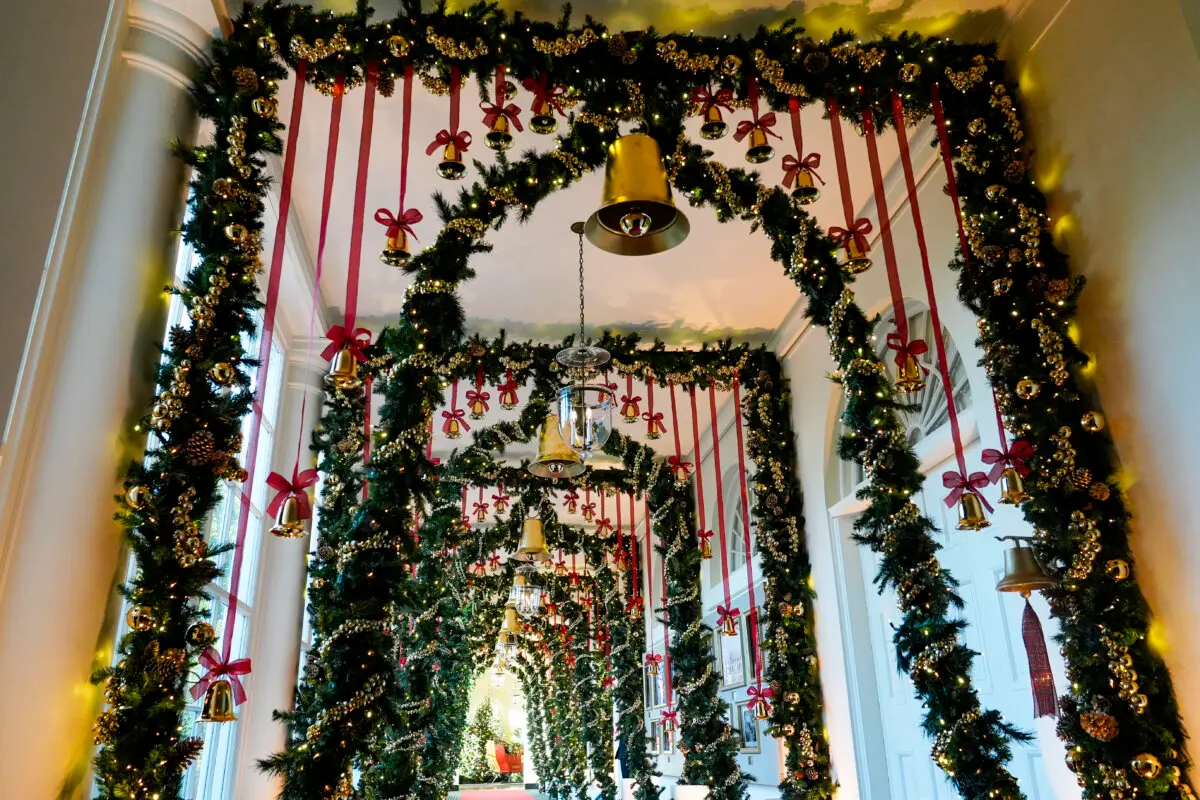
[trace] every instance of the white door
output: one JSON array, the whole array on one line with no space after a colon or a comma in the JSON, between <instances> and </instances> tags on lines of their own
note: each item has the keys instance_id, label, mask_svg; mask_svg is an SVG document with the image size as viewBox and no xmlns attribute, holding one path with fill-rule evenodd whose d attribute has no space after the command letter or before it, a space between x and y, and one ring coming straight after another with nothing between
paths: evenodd
<instances>
[{"instance_id":1,"label":"white door","mask_svg":"<svg viewBox=\"0 0 1200 800\"><path fill-rule=\"evenodd\" d=\"M959 581L966 621L965 644L977 653L971 676L984 707L999 709L1007 720L1038 737L1028 745L1014 744L1010 768L1028 800L1050 800L1080 797L1079 787L1063 762L1064 749L1054 733L1054 719L1034 720L1027 661L1021 636L1022 597L996 592L994 587L1003 573L1003 553L1008 544L996 541L994 536L1031 534L1030 528L1014 507L997 506L992 526L980 532L955 531L955 509L946 507L939 475L956 466L953 457L928 472L927 489L914 499L938 528L936 538L943 548L938 555L941 565ZM878 699L878 714L856 715L877 722L882 731L858 731L875 745L857 749L861 756L885 758L888 796L893 800L952 800L958 794L930 757L930 745L921 728L922 707L907 676L898 671L892 639L893 626L900 618L896 594L890 588L879 595L873 583L879 559L869 548L850 543L858 552L857 566L850 557L843 561L847 568L861 567L860 611L847 616L867 629L854 638L870 641L870 664L863 654L849 667L858 672L859 702ZM1035 596L1032 603L1041 619L1059 692L1065 680L1061 657L1053 638L1058 628L1043 600ZM873 792L866 774L861 782L871 796L880 793L882 776L876 775ZM852 530L853 518L841 518L837 527L846 538ZM967 465L978 465L978 442L967 451ZM877 698L862 697L873 685ZM997 495L994 487L984 492L991 500Z\"/></svg>"}]
</instances>

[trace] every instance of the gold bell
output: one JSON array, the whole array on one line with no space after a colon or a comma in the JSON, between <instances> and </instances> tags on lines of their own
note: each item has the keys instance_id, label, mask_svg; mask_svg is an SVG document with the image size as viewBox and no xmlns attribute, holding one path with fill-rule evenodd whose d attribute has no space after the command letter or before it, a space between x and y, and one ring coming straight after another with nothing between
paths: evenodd
<instances>
[{"instance_id":1,"label":"gold bell","mask_svg":"<svg viewBox=\"0 0 1200 800\"><path fill-rule=\"evenodd\" d=\"M756 705L755 719L761 721L766 721L771 719L771 710L769 705L764 701L760 700Z\"/></svg>"},{"instance_id":2,"label":"gold bell","mask_svg":"<svg viewBox=\"0 0 1200 800\"><path fill-rule=\"evenodd\" d=\"M705 114L705 122L701 125L700 132L703 139L710 140L717 140L722 138L726 135L728 128L727 124L723 120L720 108L715 105L709 107Z\"/></svg>"},{"instance_id":3,"label":"gold bell","mask_svg":"<svg viewBox=\"0 0 1200 800\"><path fill-rule=\"evenodd\" d=\"M554 114L554 110L549 101L543 101L534 104L529 124L531 130L535 133L541 135L548 135L553 133L557 130L558 122Z\"/></svg>"},{"instance_id":4,"label":"gold bell","mask_svg":"<svg viewBox=\"0 0 1200 800\"><path fill-rule=\"evenodd\" d=\"M721 632L723 636L736 636L738 632L737 622L736 618L731 615L726 615L721 624Z\"/></svg>"},{"instance_id":5,"label":"gold bell","mask_svg":"<svg viewBox=\"0 0 1200 800\"><path fill-rule=\"evenodd\" d=\"M1004 469L999 480L1001 495L999 502L1006 504L1018 505L1029 499L1030 495L1026 492L1021 475L1014 467L1010 466Z\"/></svg>"},{"instance_id":6,"label":"gold bell","mask_svg":"<svg viewBox=\"0 0 1200 800\"><path fill-rule=\"evenodd\" d=\"M201 720L213 722L231 722L237 719L235 714L232 687L227 680L221 679L210 684L206 692L200 717Z\"/></svg>"},{"instance_id":7,"label":"gold bell","mask_svg":"<svg viewBox=\"0 0 1200 800\"><path fill-rule=\"evenodd\" d=\"M515 637L520 634L521 628L518 620L516 607L508 606L505 610L504 622L501 628L501 633L508 633Z\"/></svg>"},{"instance_id":8,"label":"gold bell","mask_svg":"<svg viewBox=\"0 0 1200 800\"><path fill-rule=\"evenodd\" d=\"M545 540L542 520L538 518L528 518L523 521L522 535L517 552L517 558L528 561L542 561L548 559L550 555Z\"/></svg>"},{"instance_id":9,"label":"gold bell","mask_svg":"<svg viewBox=\"0 0 1200 800\"><path fill-rule=\"evenodd\" d=\"M557 417L551 415L544 424L540 435L537 458L527 467L534 476L546 478L560 478L577 476L584 471L585 466L579 454L566 445L559 432Z\"/></svg>"},{"instance_id":10,"label":"gold bell","mask_svg":"<svg viewBox=\"0 0 1200 800\"><path fill-rule=\"evenodd\" d=\"M585 232L589 240L600 249L620 255L645 255L663 252L682 243L690 231L688 220L674 205L660 150L656 141L646 134L637 133L620 137L609 148L601 207L586 220Z\"/></svg>"},{"instance_id":11,"label":"gold bell","mask_svg":"<svg viewBox=\"0 0 1200 800\"><path fill-rule=\"evenodd\" d=\"M508 118L503 114L499 114L493 123L490 130L486 136L486 142L488 147L494 151L503 151L509 149L513 142L513 137L510 131L510 123Z\"/></svg>"},{"instance_id":12,"label":"gold bell","mask_svg":"<svg viewBox=\"0 0 1200 800\"><path fill-rule=\"evenodd\" d=\"M958 522L956 526L956 530L980 530L991 525L990 521L986 518L980 498L973 492L964 492L958 500Z\"/></svg>"},{"instance_id":13,"label":"gold bell","mask_svg":"<svg viewBox=\"0 0 1200 800\"><path fill-rule=\"evenodd\" d=\"M751 130L748 140L748 147L745 158L748 162L754 164L762 164L772 159L775 153L774 149L769 143L766 131L757 127Z\"/></svg>"},{"instance_id":14,"label":"gold bell","mask_svg":"<svg viewBox=\"0 0 1200 800\"><path fill-rule=\"evenodd\" d=\"M922 369L916 356L911 353L905 353L903 359L897 369L897 376L894 386L897 392L903 394L912 394L923 390L926 385L923 375Z\"/></svg>"},{"instance_id":15,"label":"gold bell","mask_svg":"<svg viewBox=\"0 0 1200 800\"><path fill-rule=\"evenodd\" d=\"M639 410L636 404L629 403L625 406L622 412L623 421L628 424L636 423L640 418Z\"/></svg>"},{"instance_id":16,"label":"gold bell","mask_svg":"<svg viewBox=\"0 0 1200 800\"><path fill-rule=\"evenodd\" d=\"M475 399L470 406L470 417L475 420L479 420L484 418L486 411L486 405L484 399Z\"/></svg>"},{"instance_id":17,"label":"gold bell","mask_svg":"<svg viewBox=\"0 0 1200 800\"><path fill-rule=\"evenodd\" d=\"M862 273L871 267L872 262L868 255L859 245L856 236L850 235L844 239L842 268L845 272L852 275Z\"/></svg>"},{"instance_id":18,"label":"gold bell","mask_svg":"<svg viewBox=\"0 0 1200 800\"><path fill-rule=\"evenodd\" d=\"M816 202L820 196L820 191L816 184L812 173L806 169L797 169L795 176L791 196L802 205L807 205Z\"/></svg>"},{"instance_id":19,"label":"gold bell","mask_svg":"<svg viewBox=\"0 0 1200 800\"><path fill-rule=\"evenodd\" d=\"M275 525L270 529L270 533L281 538L293 539L303 537L305 533L304 521L300 516L300 507L298 499L293 495L289 495L284 500L278 511Z\"/></svg>"},{"instance_id":20,"label":"gold bell","mask_svg":"<svg viewBox=\"0 0 1200 800\"><path fill-rule=\"evenodd\" d=\"M357 371L357 360L353 352L348 348L342 347L332 360L330 370L325 379L326 384L332 387L345 390L359 387L362 383Z\"/></svg>"},{"instance_id":21,"label":"gold bell","mask_svg":"<svg viewBox=\"0 0 1200 800\"><path fill-rule=\"evenodd\" d=\"M385 248L380 254L381 261L390 267L403 267L410 259L411 255L409 250L407 233L400 229L395 236L388 236Z\"/></svg>"},{"instance_id":22,"label":"gold bell","mask_svg":"<svg viewBox=\"0 0 1200 800\"><path fill-rule=\"evenodd\" d=\"M462 156L454 142L450 142L443 150L442 159L437 168L438 176L448 180L459 180L464 176L466 168L462 160Z\"/></svg>"},{"instance_id":23,"label":"gold bell","mask_svg":"<svg viewBox=\"0 0 1200 800\"><path fill-rule=\"evenodd\" d=\"M702 539L700 543L700 555L703 560L707 560L712 559L713 555L711 545L707 539Z\"/></svg>"},{"instance_id":24,"label":"gold bell","mask_svg":"<svg viewBox=\"0 0 1200 800\"><path fill-rule=\"evenodd\" d=\"M1018 543L1005 552L1005 573L996 586L997 591L1006 592L1016 592L1027 598L1032 592L1055 586L1058 582L1044 570L1038 561L1032 547Z\"/></svg>"}]
</instances>

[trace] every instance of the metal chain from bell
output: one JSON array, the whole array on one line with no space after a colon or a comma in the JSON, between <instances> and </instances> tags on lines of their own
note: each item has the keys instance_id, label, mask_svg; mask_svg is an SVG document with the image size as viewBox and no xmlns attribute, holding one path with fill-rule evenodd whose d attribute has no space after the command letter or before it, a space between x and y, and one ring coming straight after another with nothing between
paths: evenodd
<instances>
[{"instance_id":1,"label":"metal chain from bell","mask_svg":"<svg viewBox=\"0 0 1200 800\"><path fill-rule=\"evenodd\" d=\"M578 235L579 282L579 305L580 335L578 346L584 347L585 323L585 299L584 276L584 235L581 229Z\"/></svg>"}]
</instances>

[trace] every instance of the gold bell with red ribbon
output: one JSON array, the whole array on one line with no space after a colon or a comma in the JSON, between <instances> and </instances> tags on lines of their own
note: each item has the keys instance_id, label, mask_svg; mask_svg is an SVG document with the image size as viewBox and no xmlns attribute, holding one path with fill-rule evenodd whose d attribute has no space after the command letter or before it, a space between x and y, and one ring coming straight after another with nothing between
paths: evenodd
<instances>
[{"instance_id":1,"label":"gold bell with red ribbon","mask_svg":"<svg viewBox=\"0 0 1200 800\"><path fill-rule=\"evenodd\" d=\"M388 266L397 267L403 267L411 258L408 241L408 235L403 229L397 228L395 235L388 235L385 247L380 254L380 260Z\"/></svg>"},{"instance_id":2,"label":"gold bell with red ribbon","mask_svg":"<svg viewBox=\"0 0 1200 800\"><path fill-rule=\"evenodd\" d=\"M362 385L362 380L358 375L357 360L353 351L346 347L342 347L336 354L332 360L330 370L325 379L326 384L332 387L344 390L356 388Z\"/></svg>"},{"instance_id":3,"label":"gold bell with red ribbon","mask_svg":"<svg viewBox=\"0 0 1200 800\"><path fill-rule=\"evenodd\" d=\"M764 700L760 699L755 706L755 719L761 721L766 721L771 719L771 706Z\"/></svg>"},{"instance_id":4,"label":"gold bell with red ribbon","mask_svg":"<svg viewBox=\"0 0 1200 800\"><path fill-rule=\"evenodd\" d=\"M456 439L461 438L463 430L462 422L457 417L451 417L446 419L443 425L443 433L450 439Z\"/></svg>"},{"instance_id":5,"label":"gold bell with red ribbon","mask_svg":"<svg viewBox=\"0 0 1200 800\"><path fill-rule=\"evenodd\" d=\"M900 394L913 394L922 391L926 386L921 365L915 355L910 352L904 352L897 366L897 377L893 387Z\"/></svg>"},{"instance_id":6,"label":"gold bell with red ribbon","mask_svg":"<svg viewBox=\"0 0 1200 800\"><path fill-rule=\"evenodd\" d=\"M448 180L460 180L465 175L466 169L461 152L456 142L452 141L444 146L441 161L437 168L438 176Z\"/></svg>"},{"instance_id":7,"label":"gold bell with red ribbon","mask_svg":"<svg viewBox=\"0 0 1200 800\"><path fill-rule=\"evenodd\" d=\"M844 240L841 266L847 274L855 275L866 271L871 267L872 262L865 248L860 245L858 235L848 235Z\"/></svg>"},{"instance_id":8,"label":"gold bell with red ribbon","mask_svg":"<svg viewBox=\"0 0 1200 800\"><path fill-rule=\"evenodd\" d=\"M497 114L495 119L492 123L489 131L485 138L488 147L492 150L497 152L507 150L511 147L513 140L511 132L511 124L506 114Z\"/></svg>"},{"instance_id":9,"label":"gold bell with red ribbon","mask_svg":"<svg viewBox=\"0 0 1200 800\"><path fill-rule=\"evenodd\" d=\"M529 123L530 129L535 133L541 135L548 135L553 133L557 130L558 122L554 114L554 110L548 99L534 102Z\"/></svg>"},{"instance_id":10,"label":"gold bell with red ribbon","mask_svg":"<svg viewBox=\"0 0 1200 800\"><path fill-rule=\"evenodd\" d=\"M278 510L274 526L270 530L271 534L281 538L291 539L300 538L305 535L305 523L300 514L300 504L298 498L293 495L288 495L283 501Z\"/></svg>"},{"instance_id":11,"label":"gold bell with red ribbon","mask_svg":"<svg viewBox=\"0 0 1200 800\"><path fill-rule=\"evenodd\" d=\"M626 400L621 410L623 421L628 424L636 423L640 418L640 410L636 400L630 401Z\"/></svg>"},{"instance_id":12,"label":"gold bell with red ribbon","mask_svg":"<svg viewBox=\"0 0 1200 800\"><path fill-rule=\"evenodd\" d=\"M710 560L713 556L711 545L708 538L701 538L699 549L702 560Z\"/></svg>"},{"instance_id":13,"label":"gold bell with red ribbon","mask_svg":"<svg viewBox=\"0 0 1200 800\"><path fill-rule=\"evenodd\" d=\"M724 122L720 108L714 104L709 106L704 113L705 120L700 129L701 137L707 140L717 140L723 138L726 134L728 130L728 125Z\"/></svg>"},{"instance_id":14,"label":"gold bell with red ribbon","mask_svg":"<svg viewBox=\"0 0 1200 800\"><path fill-rule=\"evenodd\" d=\"M211 682L206 691L200 717L202 721L217 722L231 722L237 719L234 710L234 701L232 687L228 680L221 679Z\"/></svg>"},{"instance_id":15,"label":"gold bell with red ribbon","mask_svg":"<svg viewBox=\"0 0 1200 800\"><path fill-rule=\"evenodd\" d=\"M791 196L802 205L808 205L817 201L820 196L820 191L816 184L814 177L811 171L807 169L798 169L795 174Z\"/></svg>"},{"instance_id":16,"label":"gold bell with red ribbon","mask_svg":"<svg viewBox=\"0 0 1200 800\"><path fill-rule=\"evenodd\" d=\"M721 632L723 636L736 636L738 633L737 618L730 613L729 615L725 615L721 622Z\"/></svg>"},{"instance_id":17,"label":"gold bell with red ribbon","mask_svg":"<svg viewBox=\"0 0 1200 800\"><path fill-rule=\"evenodd\" d=\"M486 401L483 397L477 395L471 402L469 407L471 419L476 420L483 419L487 410Z\"/></svg>"},{"instance_id":18,"label":"gold bell with red ribbon","mask_svg":"<svg viewBox=\"0 0 1200 800\"><path fill-rule=\"evenodd\" d=\"M1018 470L1012 466L1008 466L1003 470L998 481L1001 492L999 502L1012 505L1018 505L1028 500L1030 496L1025 488L1022 476Z\"/></svg>"},{"instance_id":19,"label":"gold bell with red ribbon","mask_svg":"<svg viewBox=\"0 0 1200 800\"><path fill-rule=\"evenodd\" d=\"M958 520L956 530L965 530L978 531L990 526L991 522L987 519L979 496L972 491L964 491L959 498L957 505L958 509Z\"/></svg>"},{"instance_id":20,"label":"gold bell with red ribbon","mask_svg":"<svg viewBox=\"0 0 1200 800\"><path fill-rule=\"evenodd\" d=\"M749 132L748 147L745 158L747 162L754 164L761 164L769 161L775 156L775 149L769 144L767 132L759 126Z\"/></svg>"},{"instance_id":21,"label":"gold bell with red ribbon","mask_svg":"<svg viewBox=\"0 0 1200 800\"><path fill-rule=\"evenodd\" d=\"M658 676L660 673L659 665L659 661L655 659L648 659L647 663L649 674L652 676Z\"/></svg>"}]
</instances>

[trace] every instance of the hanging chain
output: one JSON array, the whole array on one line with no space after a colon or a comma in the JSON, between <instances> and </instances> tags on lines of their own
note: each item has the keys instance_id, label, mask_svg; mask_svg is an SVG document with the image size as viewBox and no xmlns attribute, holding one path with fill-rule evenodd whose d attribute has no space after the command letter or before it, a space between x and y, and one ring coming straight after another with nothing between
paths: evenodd
<instances>
[{"instance_id":1,"label":"hanging chain","mask_svg":"<svg viewBox=\"0 0 1200 800\"><path fill-rule=\"evenodd\" d=\"M584 287L584 238L582 230L578 235L579 245L578 251L579 261L579 313L580 335L577 346L581 348L584 347L585 322Z\"/></svg>"}]
</instances>

